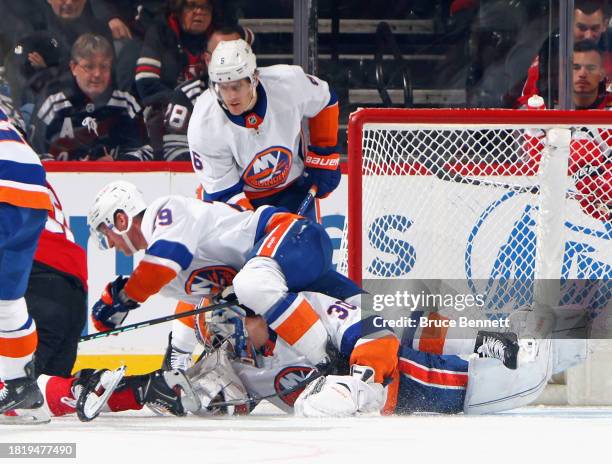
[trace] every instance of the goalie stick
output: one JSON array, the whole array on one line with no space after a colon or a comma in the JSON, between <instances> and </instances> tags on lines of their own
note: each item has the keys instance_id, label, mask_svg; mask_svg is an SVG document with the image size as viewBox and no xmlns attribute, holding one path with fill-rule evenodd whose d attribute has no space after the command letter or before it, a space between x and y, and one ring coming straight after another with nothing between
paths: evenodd
<instances>
[{"instance_id":1,"label":"goalie stick","mask_svg":"<svg viewBox=\"0 0 612 464\"><path fill-rule=\"evenodd\" d=\"M540 194L540 185L524 185L513 184L477 178L463 175L455 171L449 171L443 163L437 163L428 167L428 170L440 180L465 184L478 186L493 187L500 188L518 193L523 193ZM570 189L566 193L566 198L578 201L586 200L591 201L594 199L597 200L593 194L584 194ZM601 168L595 174L602 174L602 168ZM612 205L605 205L608 209L612 209Z\"/></svg>"},{"instance_id":2,"label":"goalie stick","mask_svg":"<svg viewBox=\"0 0 612 464\"><path fill-rule=\"evenodd\" d=\"M187 312L177 313L162 317L128 325L114 329L82 336L78 341L81 342L102 338L146 327L170 321L177 319L215 310L227 308L235 305L236 303L231 301L227 301L218 304L206 306L201 306Z\"/></svg>"}]
</instances>

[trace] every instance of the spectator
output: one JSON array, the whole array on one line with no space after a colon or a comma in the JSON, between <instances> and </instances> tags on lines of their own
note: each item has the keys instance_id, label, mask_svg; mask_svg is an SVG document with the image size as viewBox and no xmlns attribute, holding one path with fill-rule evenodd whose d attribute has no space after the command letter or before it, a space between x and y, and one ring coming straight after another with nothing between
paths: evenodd
<instances>
[{"instance_id":1,"label":"spectator","mask_svg":"<svg viewBox=\"0 0 612 464\"><path fill-rule=\"evenodd\" d=\"M586 39L585 41L577 42L574 47L573 64L573 98L575 109L612 109L612 94L606 91L605 83L606 75L604 69L604 63L603 54L596 43Z\"/></svg>"},{"instance_id":2,"label":"spectator","mask_svg":"<svg viewBox=\"0 0 612 464\"><path fill-rule=\"evenodd\" d=\"M33 132L30 136L33 147L40 155L46 155L58 160L144 160L152 158L152 149L142 140L145 132L140 114L141 109L136 100L130 93L117 90L113 87L111 75L113 58L113 51L110 42L103 37L91 34L84 34L73 45L70 66L72 77L66 81L58 81L54 87L50 87L48 95L35 112Z\"/></svg>"},{"instance_id":3,"label":"spectator","mask_svg":"<svg viewBox=\"0 0 612 464\"><path fill-rule=\"evenodd\" d=\"M103 36L111 41L111 32L107 25L95 18L86 0L48 0L48 4L42 5L43 23L47 25L45 31L36 31L20 39L16 44L14 54L8 58L12 61L7 67L14 68L19 71L12 76L10 82L15 104L19 107L26 103L36 103L36 97L43 92L46 85L60 77L67 69L70 58L71 47L79 36L85 33L91 33Z\"/></svg>"},{"instance_id":4,"label":"spectator","mask_svg":"<svg viewBox=\"0 0 612 464\"><path fill-rule=\"evenodd\" d=\"M593 218L605 222L612 222L612 157L609 152L612 145L612 134L605 128L584 127L573 130L570 148L569 173L572 177L576 190L584 197L577 200L584 213ZM575 43L573 57L573 102L577 110L612 110L612 94L605 89L605 76L603 55L597 43L589 40L584 40ZM525 148L531 160L540 161L543 148L542 140L547 136L542 129L531 129L525 132ZM529 100L532 105L536 99L542 100L537 97Z\"/></svg>"},{"instance_id":5,"label":"spectator","mask_svg":"<svg viewBox=\"0 0 612 464\"><path fill-rule=\"evenodd\" d=\"M526 105L529 97L536 94L543 97L547 107L551 108L557 105L558 99L558 67L559 33L557 32L544 43L539 53L533 60L528 72L527 79L523 87L522 94L518 99L515 106L517 107ZM592 0L576 0L574 12L574 43L586 40L596 42L602 51L606 52L607 38L606 26L608 22L608 15L603 3Z\"/></svg>"},{"instance_id":6,"label":"spectator","mask_svg":"<svg viewBox=\"0 0 612 464\"><path fill-rule=\"evenodd\" d=\"M220 12L214 0L168 0L166 15L159 18L147 31L141 53L136 65L136 86L143 103L147 105L168 97L176 86L186 81L205 74L206 68L203 56L208 38L212 32L220 23Z\"/></svg>"}]
</instances>

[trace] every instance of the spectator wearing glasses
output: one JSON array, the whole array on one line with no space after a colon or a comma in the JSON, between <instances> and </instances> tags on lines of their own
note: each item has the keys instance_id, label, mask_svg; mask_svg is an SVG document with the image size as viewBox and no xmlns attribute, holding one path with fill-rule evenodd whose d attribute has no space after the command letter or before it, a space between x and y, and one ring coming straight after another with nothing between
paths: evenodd
<instances>
[{"instance_id":1,"label":"spectator wearing glasses","mask_svg":"<svg viewBox=\"0 0 612 464\"><path fill-rule=\"evenodd\" d=\"M112 80L113 52L112 46L108 40L101 36L90 34L84 34L74 43L70 65L71 76L50 87L47 96L35 110L33 129L30 137L33 147L41 156L58 160L146 160L152 158L152 149L144 142L145 131L141 116L141 109L134 96L128 92L115 90Z\"/></svg>"},{"instance_id":2,"label":"spectator wearing glasses","mask_svg":"<svg viewBox=\"0 0 612 464\"><path fill-rule=\"evenodd\" d=\"M135 73L136 87L143 103L147 105L171 94L176 86L205 73L206 67L203 56L208 38L212 32L220 23L220 12L213 0L168 0L166 14L161 17L147 30Z\"/></svg>"}]
</instances>

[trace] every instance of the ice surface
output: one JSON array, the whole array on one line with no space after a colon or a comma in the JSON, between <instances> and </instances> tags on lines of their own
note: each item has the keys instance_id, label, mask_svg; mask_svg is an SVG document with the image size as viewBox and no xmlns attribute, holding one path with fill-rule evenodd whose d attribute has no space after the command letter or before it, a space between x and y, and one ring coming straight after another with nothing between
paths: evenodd
<instances>
[{"instance_id":1,"label":"ice surface","mask_svg":"<svg viewBox=\"0 0 612 464\"><path fill-rule=\"evenodd\" d=\"M91 423L80 423L76 417L53 418L51 424L36 426L0 426L0 442L77 442L77 462L115 464L183 463L187 464L242 463L348 463L395 464L438 463L501 464L586 463L592 458L609 459L612 440L612 408L565 408L532 407L492 416L445 416L427 415L396 417L363 417L336 419L305 419L284 415L271 405L261 405L251 416L210 419L194 417L159 417L148 411L102 414Z\"/></svg>"}]
</instances>

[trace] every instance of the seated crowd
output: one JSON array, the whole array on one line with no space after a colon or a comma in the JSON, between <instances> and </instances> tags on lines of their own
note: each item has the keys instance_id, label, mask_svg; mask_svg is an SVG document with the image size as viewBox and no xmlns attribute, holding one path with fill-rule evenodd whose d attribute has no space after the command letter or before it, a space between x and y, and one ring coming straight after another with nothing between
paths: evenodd
<instances>
[{"instance_id":1,"label":"seated crowd","mask_svg":"<svg viewBox=\"0 0 612 464\"><path fill-rule=\"evenodd\" d=\"M34 0L30 2L14 2L0 0L0 5L9 18L10 26L1 34L2 56L5 65L0 88L0 105L24 133L42 159L120 161L133 160L189 160L186 132L188 119L195 100L207 87L207 63L214 47L221 40L243 38L252 43L254 35L232 20L224 21L224 3L216 0L117 1L103 0Z\"/></svg>"}]
</instances>

